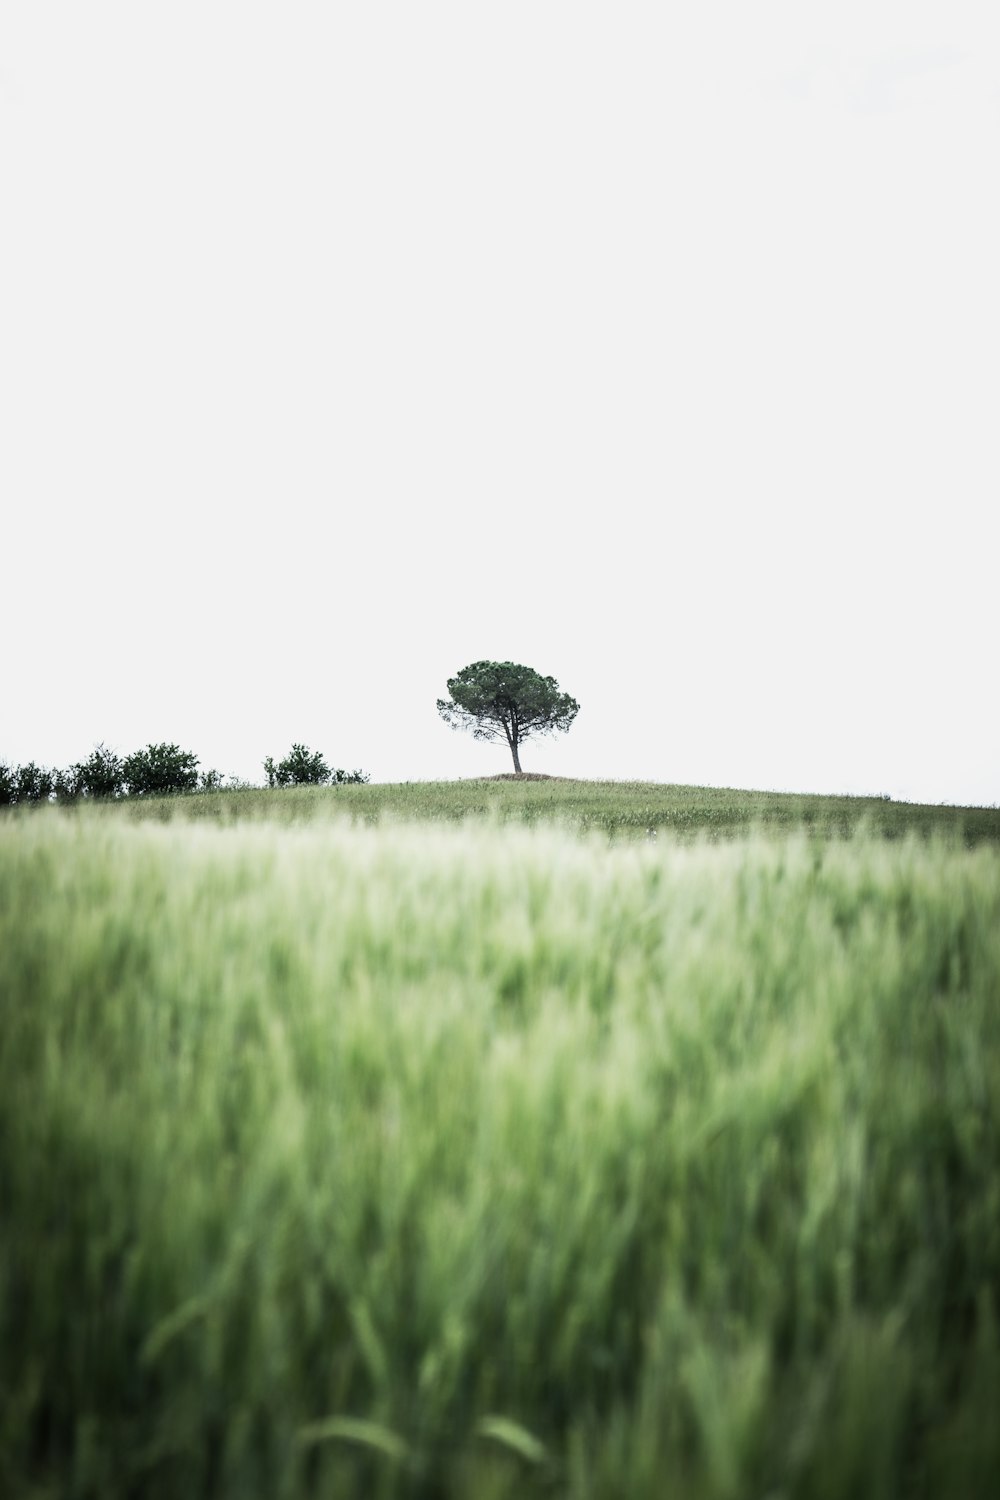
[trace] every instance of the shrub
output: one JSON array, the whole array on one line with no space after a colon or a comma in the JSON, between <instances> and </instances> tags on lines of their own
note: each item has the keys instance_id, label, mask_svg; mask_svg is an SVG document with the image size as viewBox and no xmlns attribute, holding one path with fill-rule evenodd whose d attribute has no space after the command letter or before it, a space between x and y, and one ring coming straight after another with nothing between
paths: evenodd
<instances>
[{"instance_id":1,"label":"shrub","mask_svg":"<svg viewBox=\"0 0 1000 1500\"><path fill-rule=\"evenodd\" d=\"M8 806L13 803L15 790L15 769L5 762L0 762L0 806Z\"/></svg>"},{"instance_id":2,"label":"shrub","mask_svg":"<svg viewBox=\"0 0 1000 1500\"><path fill-rule=\"evenodd\" d=\"M369 775L360 770L347 771L341 768L330 768L321 752L314 752L303 744L295 743L286 757L277 764L269 755L263 763L268 786L273 788L292 785L351 784L368 783Z\"/></svg>"},{"instance_id":3,"label":"shrub","mask_svg":"<svg viewBox=\"0 0 1000 1500\"><path fill-rule=\"evenodd\" d=\"M122 760L116 753L99 742L88 758L79 768L85 794L94 797L112 798L120 795L124 785L124 769Z\"/></svg>"},{"instance_id":4,"label":"shrub","mask_svg":"<svg viewBox=\"0 0 1000 1500\"><path fill-rule=\"evenodd\" d=\"M36 803L49 800L56 788L57 773L50 769L36 765L33 761L17 768L5 767L8 784L8 794L5 800L9 803Z\"/></svg>"},{"instance_id":5,"label":"shrub","mask_svg":"<svg viewBox=\"0 0 1000 1500\"><path fill-rule=\"evenodd\" d=\"M124 770L121 758L99 742L85 762L73 764L65 770L56 773L56 793L58 797L73 800L79 797L114 798L121 795L124 784Z\"/></svg>"},{"instance_id":6,"label":"shrub","mask_svg":"<svg viewBox=\"0 0 1000 1500\"><path fill-rule=\"evenodd\" d=\"M84 794L81 773L82 768L77 763L65 769L57 769L54 773L54 791L57 801L74 801Z\"/></svg>"},{"instance_id":7,"label":"shrub","mask_svg":"<svg viewBox=\"0 0 1000 1500\"><path fill-rule=\"evenodd\" d=\"M149 746L126 757L122 767L123 783L128 794L136 796L169 794L196 790L198 783L198 757L191 752L182 752L177 745L163 743Z\"/></svg>"},{"instance_id":8,"label":"shrub","mask_svg":"<svg viewBox=\"0 0 1000 1500\"><path fill-rule=\"evenodd\" d=\"M265 759L264 767L269 787L308 784L325 784L330 780L331 770L321 752L311 750L303 744L294 742L289 753L283 760L276 764L270 756Z\"/></svg>"}]
</instances>

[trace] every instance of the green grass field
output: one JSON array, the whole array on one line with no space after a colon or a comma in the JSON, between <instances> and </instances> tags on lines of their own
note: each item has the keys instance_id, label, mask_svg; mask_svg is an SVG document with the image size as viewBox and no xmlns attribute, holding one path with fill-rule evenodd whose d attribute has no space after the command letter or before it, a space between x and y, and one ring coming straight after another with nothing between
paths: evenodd
<instances>
[{"instance_id":1,"label":"green grass field","mask_svg":"<svg viewBox=\"0 0 1000 1500\"><path fill-rule=\"evenodd\" d=\"M655 831L682 840L738 837L756 829L778 832L804 830L816 836L842 838L862 828L887 839L915 835L972 843L1000 842L1000 807L972 808L903 803L880 797L819 796L632 782L603 782L550 779L505 780L488 778L454 782L301 787L275 792L258 788L113 804L112 812L145 819L197 818L227 824L254 821L315 823L325 817L340 816L368 823L405 820L458 822L486 818L500 824L556 824L575 831L603 833L614 839L634 838Z\"/></svg>"},{"instance_id":2,"label":"green grass field","mask_svg":"<svg viewBox=\"0 0 1000 1500\"><path fill-rule=\"evenodd\" d=\"M0 820L0 1494L13 1497L206 1497L545 1497L712 1500L993 1495L1000 1461L1000 813L555 780L208 794L161 803L10 812Z\"/></svg>"}]
</instances>

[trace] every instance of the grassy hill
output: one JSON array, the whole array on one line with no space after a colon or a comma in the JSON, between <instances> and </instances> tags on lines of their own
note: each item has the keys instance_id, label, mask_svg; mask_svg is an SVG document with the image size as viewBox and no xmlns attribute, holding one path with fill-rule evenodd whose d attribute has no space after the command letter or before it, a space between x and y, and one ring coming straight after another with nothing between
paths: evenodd
<instances>
[{"instance_id":1,"label":"grassy hill","mask_svg":"<svg viewBox=\"0 0 1000 1500\"><path fill-rule=\"evenodd\" d=\"M880 837L897 838L908 834L953 839L967 843L1000 842L1000 808L971 808L895 802L887 798L816 795L694 787L655 783L502 777L461 781L236 790L113 805L135 816L167 819L178 816L236 823L261 819L298 823L340 814L368 822L405 819L457 821L483 817L502 825L553 822L577 831L596 831L616 838L641 836L653 831L678 837L729 837L755 830L789 831L803 829L824 837L847 836L863 827Z\"/></svg>"},{"instance_id":2,"label":"grassy hill","mask_svg":"<svg viewBox=\"0 0 1000 1500\"><path fill-rule=\"evenodd\" d=\"M611 1500L992 1495L1000 1457L1000 885L995 812L575 781L496 782L197 795L167 802L17 811L0 818L0 1490L11 1497L382 1497Z\"/></svg>"}]
</instances>

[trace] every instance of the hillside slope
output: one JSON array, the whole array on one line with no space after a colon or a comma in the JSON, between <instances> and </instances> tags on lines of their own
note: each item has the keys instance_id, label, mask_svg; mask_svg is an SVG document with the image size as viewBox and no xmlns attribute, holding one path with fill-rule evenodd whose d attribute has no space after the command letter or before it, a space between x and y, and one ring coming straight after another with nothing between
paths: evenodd
<instances>
[{"instance_id":1,"label":"hillside slope","mask_svg":"<svg viewBox=\"0 0 1000 1500\"><path fill-rule=\"evenodd\" d=\"M248 821L307 822L337 814L364 821L428 819L452 822L481 817L503 824L557 823L579 831L595 831L617 838L667 835L688 839L699 836L730 837L756 829L782 832L801 829L822 837L844 837L864 828L881 837L896 838L911 834L973 844L1000 843L1000 808L971 808L895 802L884 798L815 795L653 783L504 777L442 782L423 782L289 788L272 790L253 788L196 794L185 797L111 804L112 809L142 819L203 818L228 824Z\"/></svg>"}]
</instances>

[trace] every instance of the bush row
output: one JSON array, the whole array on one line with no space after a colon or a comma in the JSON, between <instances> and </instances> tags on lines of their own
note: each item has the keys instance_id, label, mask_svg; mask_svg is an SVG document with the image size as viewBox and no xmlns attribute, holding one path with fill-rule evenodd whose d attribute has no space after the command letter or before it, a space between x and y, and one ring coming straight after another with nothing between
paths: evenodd
<instances>
[{"instance_id":1,"label":"bush row","mask_svg":"<svg viewBox=\"0 0 1000 1500\"><path fill-rule=\"evenodd\" d=\"M123 758L100 742L86 759L65 769L42 767L32 761L18 767L0 761L0 806L53 801L73 801L83 798L104 798L155 796L198 791L210 791L249 785L214 769L198 772L199 757L173 744L152 744ZM367 783L369 775L359 770L349 771L329 766L322 754L296 742L287 756L277 763L269 756L263 761L268 787L356 783Z\"/></svg>"}]
</instances>

